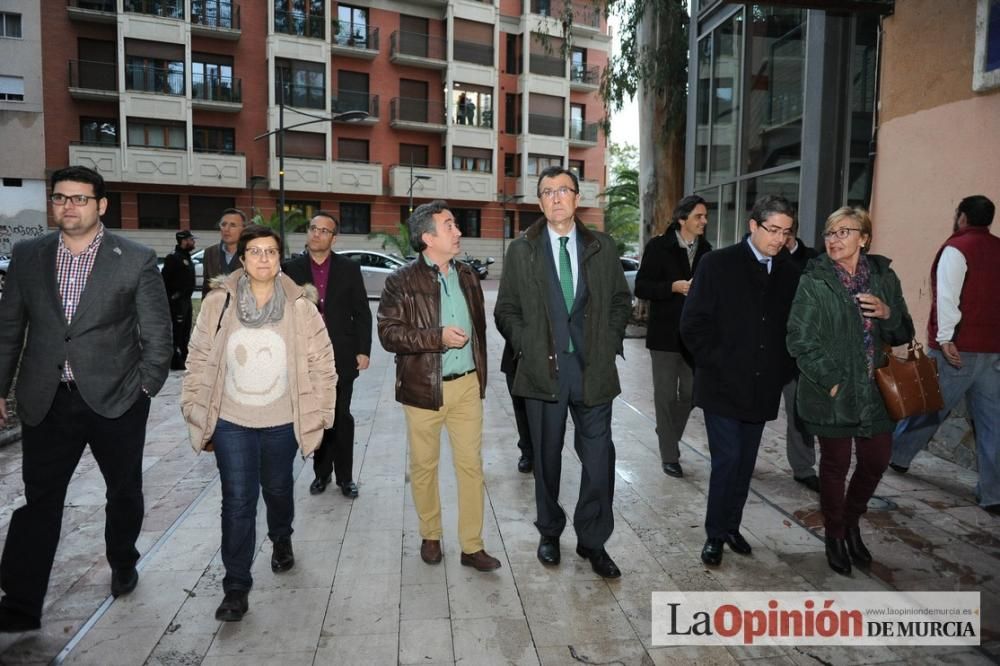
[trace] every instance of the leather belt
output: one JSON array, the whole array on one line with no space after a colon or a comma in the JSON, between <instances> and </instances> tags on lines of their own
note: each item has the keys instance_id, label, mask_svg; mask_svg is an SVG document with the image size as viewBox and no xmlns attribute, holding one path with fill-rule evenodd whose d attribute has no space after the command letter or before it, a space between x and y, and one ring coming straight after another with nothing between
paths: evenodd
<instances>
[{"instance_id":1,"label":"leather belt","mask_svg":"<svg viewBox=\"0 0 1000 666\"><path fill-rule=\"evenodd\" d=\"M443 376L442 381L446 382L456 380L477 371L473 369L464 372L451 374Z\"/></svg>"}]
</instances>

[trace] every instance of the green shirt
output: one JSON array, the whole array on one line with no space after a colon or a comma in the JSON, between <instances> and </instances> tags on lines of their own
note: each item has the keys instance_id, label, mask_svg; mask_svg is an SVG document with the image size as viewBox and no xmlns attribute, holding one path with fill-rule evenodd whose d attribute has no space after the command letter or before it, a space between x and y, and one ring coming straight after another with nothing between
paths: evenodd
<instances>
[{"instance_id":1,"label":"green shirt","mask_svg":"<svg viewBox=\"0 0 1000 666\"><path fill-rule=\"evenodd\" d=\"M447 274L437 272L441 292L440 323L442 327L451 325L462 329L469 338L469 342L460 349L450 348L444 352L442 360L442 376L464 373L475 369L471 338L473 330L468 305L459 282L458 271L452 261ZM424 254L424 260L429 266L434 264Z\"/></svg>"}]
</instances>

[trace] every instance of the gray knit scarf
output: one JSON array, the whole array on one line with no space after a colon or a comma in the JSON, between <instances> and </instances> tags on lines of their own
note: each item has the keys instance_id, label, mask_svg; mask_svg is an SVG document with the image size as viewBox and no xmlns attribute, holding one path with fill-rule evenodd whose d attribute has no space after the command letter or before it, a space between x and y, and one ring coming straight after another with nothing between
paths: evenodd
<instances>
[{"instance_id":1,"label":"gray knit scarf","mask_svg":"<svg viewBox=\"0 0 1000 666\"><path fill-rule=\"evenodd\" d=\"M283 318L286 297L280 281L275 278L273 296L259 309L250 287L249 277L245 273L238 279L236 291L237 317L242 324L249 328L258 328L266 324L279 322Z\"/></svg>"}]
</instances>

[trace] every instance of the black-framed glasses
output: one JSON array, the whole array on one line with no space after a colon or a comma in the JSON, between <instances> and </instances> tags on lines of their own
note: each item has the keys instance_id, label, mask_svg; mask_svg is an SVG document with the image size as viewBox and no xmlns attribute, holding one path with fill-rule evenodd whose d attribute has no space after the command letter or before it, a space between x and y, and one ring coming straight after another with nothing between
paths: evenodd
<instances>
[{"instance_id":1,"label":"black-framed glasses","mask_svg":"<svg viewBox=\"0 0 1000 666\"><path fill-rule=\"evenodd\" d=\"M551 199L557 194L561 197L567 197L570 193L577 194L578 190L565 186L560 186L562 187L552 189L548 188L543 190L539 193L539 196L544 199Z\"/></svg>"},{"instance_id":2,"label":"black-framed glasses","mask_svg":"<svg viewBox=\"0 0 1000 666\"><path fill-rule=\"evenodd\" d=\"M849 228L845 227L839 229L827 231L823 233L823 238L828 241L834 237L841 239L845 239L849 237L850 233L855 231L861 233L863 229L857 228Z\"/></svg>"},{"instance_id":3,"label":"black-framed glasses","mask_svg":"<svg viewBox=\"0 0 1000 666\"><path fill-rule=\"evenodd\" d=\"M335 232L331 229L321 227L314 225L308 225L308 232L313 233L318 233L322 235L333 235Z\"/></svg>"},{"instance_id":4,"label":"black-framed glasses","mask_svg":"<svg viewBox=\"0 0 1000 666\"><path fill-rule=\"evenodd\" d=\"M769 234L773 236L781 235L785 238L789 238L793 236L793 232L791 228L786 229L777 227L772 227L762 224L758 226Z\"/></svg>"},{"instance_id":5,"label":"black-framed glasses","mask_svg":"<svg viewBox=\"0 0 1000 666\"><path fill-rule=\"evenodd\" d=\"M98 200L100 197L81 194L67 195L60 193L54 193L48 198L53 205L59 206L63 206L69 201L79 207L86 206L90 200Z\"/></svg>"}]
</instances>

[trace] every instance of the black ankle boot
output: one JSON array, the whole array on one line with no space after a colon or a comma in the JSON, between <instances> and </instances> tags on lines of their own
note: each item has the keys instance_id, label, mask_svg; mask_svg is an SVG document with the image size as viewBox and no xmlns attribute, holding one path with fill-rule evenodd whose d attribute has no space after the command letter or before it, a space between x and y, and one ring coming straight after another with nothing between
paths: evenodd
<instances>
[{"instance_id":1,"label":"black ankle boot","mask_svg":"<svg viewBox=\"0 0 1000 666\"><path fill-rule=\"evenodd\" d=\"M850 575L852 569L850 559L844 539L839 539L828 536L825 538L826 546L826 555L830 568L840 575Z\"/></svg>"},{"instance_id":2,"label":"black ankle boot","mask_svg":"<svg viewBox=\"0 0 1000 666\"><path fill-rule=\"evenodd\" d=\"M862 540L859 527L849 527L846 531L845 538L846 546L852 561L859 567L866 567L870 565L872 561L872 555L866 547Z\"/></svg>"},{"instance_id":3,"label":"black ankle boot","mask_svg":"<svg viewBox=\"0 0 1000 666\"><path fill-rule=\"evenodd\" d=\"M244 590L233 590L225 593L224 599L216 611L215 615L216 621L227 622L237 622L241 621L248 610L248 591Z\"/></svg>"}]
</instances>

